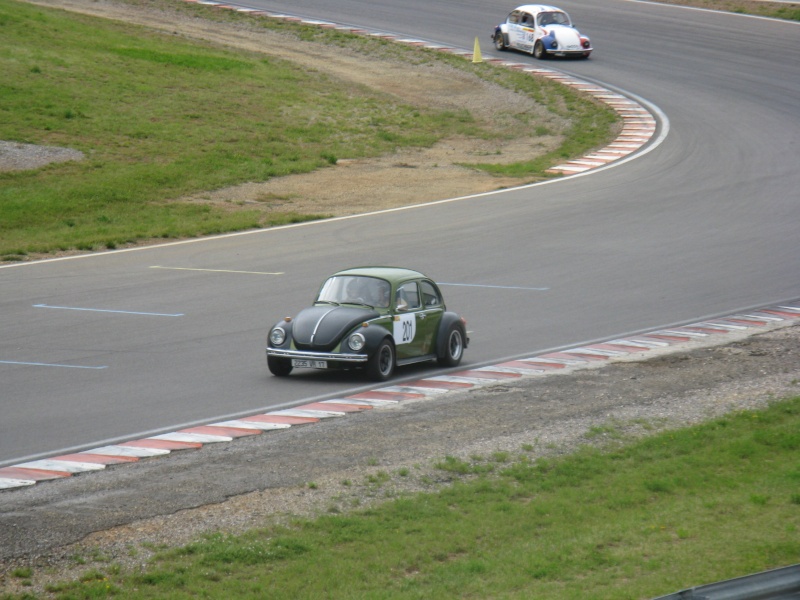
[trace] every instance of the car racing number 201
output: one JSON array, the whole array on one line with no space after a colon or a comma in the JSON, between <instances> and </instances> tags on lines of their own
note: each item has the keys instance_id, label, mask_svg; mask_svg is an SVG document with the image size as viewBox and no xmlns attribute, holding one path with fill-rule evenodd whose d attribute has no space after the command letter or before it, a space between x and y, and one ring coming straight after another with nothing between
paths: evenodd
<instances>
[{"instance_id":1,"label":"car racing number 201","mask_svg":"<svg viewBox=\"0 0 800 600\"><path fill-rule=\"evenodd\" d=\"M394 325L393 332L395 344L407 344L412 342L416 333L416 320L414 314L406 314L396 316L393 325Z\"/></svg>"}]
</instances>

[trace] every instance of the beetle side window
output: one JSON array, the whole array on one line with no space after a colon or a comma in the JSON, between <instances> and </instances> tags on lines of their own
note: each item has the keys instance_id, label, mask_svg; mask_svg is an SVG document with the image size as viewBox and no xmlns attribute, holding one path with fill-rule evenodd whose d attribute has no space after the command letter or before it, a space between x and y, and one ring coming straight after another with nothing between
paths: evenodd
<instances>
[{"instance_id":1,"label":"beetle side window","mask_svg":"<svg viewBox=\"0 0 800 600\"><path fill-rule=\"evenodd\" d=\"M409 282L398 288L397 293L396 302L398 310L416 310L420 308L420 302L418 290L416 282Z\"/></svg>"},{"instance_id":2,"label":"beetle side window","mask_svg":"<svg viewBox=\"0 0 800 600\"><path fill-rule=\"evenodd\" d=\"M513 11L513 12L509 14L507 21L508 23L513 24L519 24L520 14L518 11Z\"/></svg>"},{"instance_id":3,"label":"beetle side window","mask_svg":"<svg viewBox=\"0 0 800 600\"><path fill-rule=\"evenodd\" d=\"M527 13L524 13L521 22L523 26L529 27L533 27L534 23L533 17Z\"/></svg>"},{"instance_id":4,"label":"beetle side window","mask_svg":"<svg viewBox=\"0 0 800 600\"><path fill-rule=\"evenodd\" d=\"M423 280L420 284L420 288L423 305L426 307L433 307L441 305L441 299L435 287L429 282Z\"/></svg>"}]
</instances>

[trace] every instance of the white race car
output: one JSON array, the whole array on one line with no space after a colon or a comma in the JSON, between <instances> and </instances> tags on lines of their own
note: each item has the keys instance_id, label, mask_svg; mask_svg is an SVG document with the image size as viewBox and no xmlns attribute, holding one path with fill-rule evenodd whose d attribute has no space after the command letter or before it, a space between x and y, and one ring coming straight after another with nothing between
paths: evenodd
<instances>
[{"instance_id":1,"label":"white race car","mask_svg":"<svg viewBox=\"0 0 800 600\"><path fill-rule=\"evenodd\" d=\"M539 60L551 56L568 56L582 58L588 58L593 49L589 38L578 31L572 24L570 17L565 11L550 5L524 5L517 8L509 14L505 21L496 27L492 37L496 50L504 50L511 48L530 53Z\"/></svg>"}]
</instances>

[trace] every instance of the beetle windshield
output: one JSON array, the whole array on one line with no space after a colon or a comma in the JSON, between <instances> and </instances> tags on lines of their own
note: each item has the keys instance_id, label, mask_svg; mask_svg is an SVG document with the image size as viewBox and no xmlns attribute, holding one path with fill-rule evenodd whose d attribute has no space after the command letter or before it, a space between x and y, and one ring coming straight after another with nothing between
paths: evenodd
<instances>
[{"instance_id":1,"label":"beetle windshield","mask_svg":"<svg viewBox=\"0 0 800 600\"><path fill-rule=\"evenodd\" d=\"M316 301L343 304L361 304L381 308L388 308L391 287L388 281L372 277L349 276L335 276L330 278L323 284Z\"/></svg>"},{"instance_id":2,"label":"beetle windshield","mask_svg":"<svg viewBox=\"0 0 800 600\"><path fill-rule=\"evenodd\" d=\"M540 12L537 18L539 26L556 25L570 25L570 21L568 16L566 13L558 11L559 12Z\"/></svg>"}]
</instances>

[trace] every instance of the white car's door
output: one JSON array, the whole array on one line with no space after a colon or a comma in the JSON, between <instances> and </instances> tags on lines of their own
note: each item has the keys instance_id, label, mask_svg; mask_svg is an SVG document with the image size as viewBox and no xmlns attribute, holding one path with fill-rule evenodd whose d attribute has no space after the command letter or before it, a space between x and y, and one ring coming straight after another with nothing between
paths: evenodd
<instances>
[{"instance_id":1,"label":"white car's door","mask_svg":"<svg viewBox=\"0 0 800 600\"><path fill-rule=\"evenodd\" d=\"M531 53L537 36L535 24L535 17L528 13L523 13L520 22L521 30L519 50Z\"/></svg>"},{"instance_id":2,"label":"white car's door","mask_svg":"<svg viewBox=\"0 0 800 600\"><path fill-rule=\"evenodd\" d=\"M526 51L530 51L533 31L533 19L531 15L522 11L514 11L509 15L508 24L509 46L513 48Z\"/></svg>"}]
</instances>

